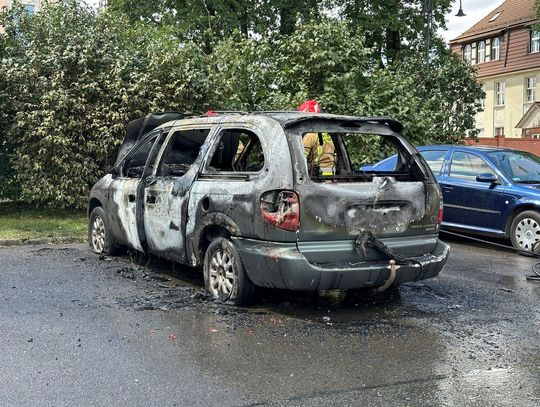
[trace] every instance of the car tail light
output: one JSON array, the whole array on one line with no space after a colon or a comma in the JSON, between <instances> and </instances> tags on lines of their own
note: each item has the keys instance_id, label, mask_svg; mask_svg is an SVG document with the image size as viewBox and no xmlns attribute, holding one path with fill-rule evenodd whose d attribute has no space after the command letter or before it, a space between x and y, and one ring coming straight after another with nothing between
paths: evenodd
<instances>
[{"instance_id":1,"label":"car tail light","mask_svg":"<svg viewBox=\"0 0 540 407\"><path fill-rule=\"evenodd\" d=\"M438 225L442 225L441 224L443 220L443 196L441 191L440 196L440 203L438 215Z\"/></svg>"},{"instance_id":2,"label":"car tail light","mask_svg":"<svg viewBox=\"0 0 540 407\"><path fill-rule=\"evenodd\" d=\"M297 231L300 224L300 202L298 194L296 192L287 190L275 190L264 193L261 197L260 204L262 217L268 222L278 228L290 231Z\"/></svg>"}]
</instances>

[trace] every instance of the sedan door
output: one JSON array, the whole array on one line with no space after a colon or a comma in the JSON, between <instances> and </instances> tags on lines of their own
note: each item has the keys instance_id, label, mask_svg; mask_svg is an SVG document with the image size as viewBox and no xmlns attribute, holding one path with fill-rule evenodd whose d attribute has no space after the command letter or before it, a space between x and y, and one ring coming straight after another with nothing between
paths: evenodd
<instances>
[{"instance_id":1,"label":"sedan door","mask_svg":"<svg viewBox=\"0 0 540 407\"><path fill-rule=\"evenodd\" d=\"M501 214L504 207L505 187L501 182L494 183L477 181L477 176L481 174L495 174L500 181L501 179L500 175L487 161L478 154L468 151L454 150L449 167L445 169L444 174L438 179L443 192L444 212L443 226L455 227L483 232L503 234L505 225Z\"/></svg>"}]
</instances>

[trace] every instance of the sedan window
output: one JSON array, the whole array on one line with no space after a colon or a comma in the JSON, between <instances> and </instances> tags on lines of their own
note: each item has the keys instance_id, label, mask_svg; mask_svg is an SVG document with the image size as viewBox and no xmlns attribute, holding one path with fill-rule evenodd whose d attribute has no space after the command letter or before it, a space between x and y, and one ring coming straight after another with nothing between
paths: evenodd
<instances>
[{"instance_id":1,"label":"sedan window","mask_svg":"<svg viewBox=\"0 0 540 407\"><path fill-rule=\"evenodd\" d=\"M433 172L435 174L439 174L444 161L444 159L447 153L447 150L425 150L420 152L423 157Z\"/></svg>"},{"instance_id":2,"label":"sedan window","mask_svg":"<svg viewBox=\"0 0 540 407\"><path fill-rule=\"evenodd\" d=\"M514 182L521 183L540 183L540 158L533 154L521 151L498 151L487 154L490 158L500 169L504 174Z\"/></svg>"},{"instance_id":3,"label":"sedan window","mask_svg":"<svg viewBox=\"0 0 540 407\"><path fill-rule=\"evenodd\" d=\"M491 168L483 159L476 155L464 152L454 152L450 172L450 177L467 179L475 181L477 175L489 173L491 174L494 172Z\"/></svg>"}]
</instances>

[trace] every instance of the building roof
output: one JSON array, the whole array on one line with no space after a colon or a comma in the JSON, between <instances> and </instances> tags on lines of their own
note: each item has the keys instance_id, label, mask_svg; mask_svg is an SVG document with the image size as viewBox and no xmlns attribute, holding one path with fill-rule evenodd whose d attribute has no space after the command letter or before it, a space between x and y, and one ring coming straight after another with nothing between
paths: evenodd
<instances>
[{"instance_id":1,"label":"building roof","mask_svg":"<svg viewBox=\"0 0 540 407\"><path fill-rule=\"evenodd\" d=\"M462 34L449 42L451 43L462 42L494 34L504 29L509 27L521 25L535 21L536 19L534 7L534 0L506 0L504 3L494 9L483 18Z\"/></svg>"},{"instance_id":2,"label":"building roof","mask_svg":"<svg viewBox=\"0 0 540 407\"><path fill-rule=\"evenodd\" d=\"M534 102L525 113L518 123L516 124L515 128L532 128L540 126L540 102Z\"/></svg>"}]
</instances>

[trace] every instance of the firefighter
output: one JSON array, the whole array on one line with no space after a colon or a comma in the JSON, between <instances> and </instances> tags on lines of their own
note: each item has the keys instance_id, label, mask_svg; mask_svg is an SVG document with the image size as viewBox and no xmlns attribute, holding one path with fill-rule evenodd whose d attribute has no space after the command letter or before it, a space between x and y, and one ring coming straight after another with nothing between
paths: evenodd
<instances>
[{"instance_id":1,"label":"firefighter","mask_svg":"<svg viewBox=\"0 0 540 407\"><path fill-rule=\"evenodd\" d=\"M317 175L334 175L335 165L335 147L331 137L328 133L306 133L303 138L303 143L307 162L310 173ZM316 100L307 100L299 106L298 111L301 112L321 113L321 109Z\"/></svg>"}]
</instances>

